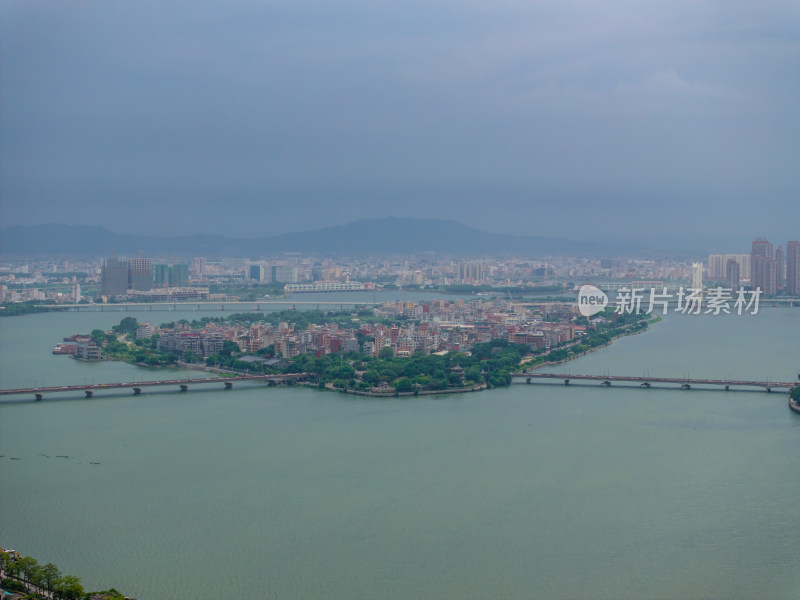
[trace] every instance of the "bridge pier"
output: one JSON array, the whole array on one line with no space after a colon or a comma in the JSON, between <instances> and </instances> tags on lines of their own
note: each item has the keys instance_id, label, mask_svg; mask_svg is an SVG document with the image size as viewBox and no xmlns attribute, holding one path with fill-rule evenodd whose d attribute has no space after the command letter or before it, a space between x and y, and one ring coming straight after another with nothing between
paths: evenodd
<instances>
[{"instance_id":1,"label":"bridge pier","mask_svg":"<svg viewBox=\"0 0 800 600\"><path fill-rule=\"evenodd\" d=\"M35 400L38 401L42 401L44 398L42 393L35 393Z\"/></svg>"},{"instance_id":2,"label":"bridge pier","mask_svg":"<svg viewBox=\"0 0 800 600\"><path fill-rule=\"evenodd\" d=\"M771 392L771 387L766 387L766 392L769 393Z\"/></svg>"},{"instance_id":3,"label":"bridge pier","mask_svg":"<svg viewBox=\"0 0 800 600\"><path fill-rule=\"evenodd\" d=\"M233 382L224 382L224 386L226 390L229 390L233 388Z\"/></svg>"},{"instance_id":4,"label":"bridge pier","mask_svg":"<svg viewBox=\"0 0 800 600\"><path fill-rule=\"evenodd\" d=\"M187 392L188 390L188 385L186 384L180 384L180 391L183 392Z\"/></svg>"},{"instance_id":5,"label":"bridge pier","mask_svg":"<svg viewBox=\"0 0 800 600\"><path fill-rule=\"evenodd\" d=\"M725 385L724 387L724 391L730 391L730 387L729 385Z\"/></svg>"},{"instance_id":6,"label":"bridge pier","mask_svg":"<svg viewBox=\"0 0 800 600\"><path fill-rule=\"evenodd\" d=\"M532 380L529 376L527 379L526 377L526 382L527 384L531 384Z\"/></svg>"},{"instance_id":7,"label":"bridge pier","mask_svg":"<svg viewBox=\"0 0 800 600\"><path fill-rule=\"evenodd\" d=\"M133 390L134 395L140 395L142 391L143 390L139 387L134 387Z\"/></svg>"},{"instance_id":8,"label":"bridge pier","mask_svg":"<svg viewBox=\"0 0 800 600\"><path fill-rule=\"evenodd\" d=\"M92 398L93 396L93 391L91 390L85 390L85 397L88 398Z\"/></svg>"},{"instance_id":9,"label":"bridge pier","mask_svg":"<svg viewBox=\"0 0 800 600\"><path fill-rule=\"evenodd\" d=\"M564 381L564 385L569 385L570 381L569 379L565 379Z\"/></svg>"}]
</instances>

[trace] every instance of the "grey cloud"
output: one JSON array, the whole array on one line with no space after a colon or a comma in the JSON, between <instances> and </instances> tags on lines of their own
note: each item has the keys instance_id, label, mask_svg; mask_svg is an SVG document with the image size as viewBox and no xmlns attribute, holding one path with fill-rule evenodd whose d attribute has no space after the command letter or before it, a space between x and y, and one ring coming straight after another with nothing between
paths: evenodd
<instances>
[{"instance_id":1,"label":"grey cloud","mask_svg":"<svg viewBox=\"0 0 800 600\"><path fill-rule=\"evenodd\" d=\"M119 231L148 227L156 233L174 230L259 234L265 226L256 219L238 220L237 211L262 215L276 231L347 222L363 216L425 216L455 218L471 225L516 232L531 226L568 226L577 235L629 235L654 223L700 239L708 222L717 219L732 238L752 236L754 201L761 207L759 229L781 240L796 232L800 120L794 107L800 94L800 12L791 3L705 2L394 2L213 2L61 3L13 0L2 4L0 72L0 200L5 224L31 224L45 220L106 225ZM601 233L593 222L573 219L600 202L613 217ZM487 216L487 202L500 209Z\"/></svg>"}]
</instances>

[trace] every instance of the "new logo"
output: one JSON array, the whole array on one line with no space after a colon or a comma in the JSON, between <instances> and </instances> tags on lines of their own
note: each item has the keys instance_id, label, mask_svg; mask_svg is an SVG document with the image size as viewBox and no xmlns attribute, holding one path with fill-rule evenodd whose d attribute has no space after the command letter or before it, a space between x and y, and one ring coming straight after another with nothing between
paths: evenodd
<instances>
[{"instance_id":1,"label":"new logo","mask_svg":"<svg viewBox=\"0 0 800 600\"><path fill-rule=\"evenodd\" d=\"M589 317L603 310L608 304L608 297L604 292L594 286L586 284L580 288L578 298L578 306L580 314L584 316Z\"/></svg>"}]
</instances>

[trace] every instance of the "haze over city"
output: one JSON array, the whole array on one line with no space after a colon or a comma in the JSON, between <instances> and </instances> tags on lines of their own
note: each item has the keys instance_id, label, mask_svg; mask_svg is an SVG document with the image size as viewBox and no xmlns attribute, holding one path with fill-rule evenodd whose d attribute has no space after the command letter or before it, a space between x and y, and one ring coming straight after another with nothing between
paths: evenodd
<instances>
[{"instance_id":1,"label":"haze over city","mask_svg":"<svg viewBox=\"0 0 800 600\"><path fill-rule=\"evenodd\" d=\"M404 2L237 2L137 3L8 1L0 5L0 197L3 226L54 223L100 225L119 233L169 235L204 233L248 237L307 230L385 216L452 219L487 231L609 241L622 239L678 249L685 245L706 252L731 252L748 245L755 234L778 240L795 239L800 216L798 165L800 161L800 119L795 106L800 93L800 7L788 2L608 2Z\"/></svg>"}]
</instances>

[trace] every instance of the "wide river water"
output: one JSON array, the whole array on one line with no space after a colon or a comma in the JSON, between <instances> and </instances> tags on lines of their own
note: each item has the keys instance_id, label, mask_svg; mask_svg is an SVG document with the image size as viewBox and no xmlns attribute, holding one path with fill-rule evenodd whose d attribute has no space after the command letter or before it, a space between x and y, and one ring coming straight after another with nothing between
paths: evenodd
<instances>
[{"instance_id":1,"label":"wide river water","mask_svg":"<svg viewBox=\"0 0 800 600\"><path fill-rule=\"evenodd\" d=\"M789 411L784 392L653 389L613 386L516 383L509 388L470 394L404 399L359 398L309 389L239 385L229 393L214 386L198 386L186 393L152 387L136 398L128 391L98 393L94 398L52 395L37 403L27 398L0 402L0 543L81 577L87 590L113 586L141 600L236 598L322 599L651 598L799 598L800 589L800 417ZM759 315L669 316L645 333L617 340L609 347L551 370L555 372L794 380L800 370L800 309L762 307ZM124 315L157 322L214 313L182 312L52 313L0 319L0 388L156 378L177 374L106 362L88 365L49 352L64 336L117 324Z\"/></svg>"}]
</instances>

